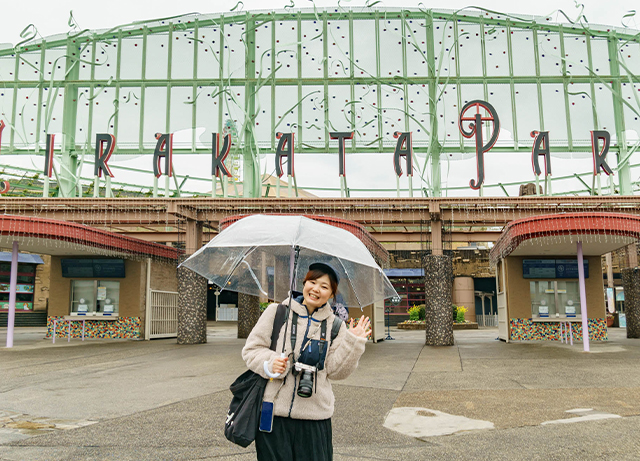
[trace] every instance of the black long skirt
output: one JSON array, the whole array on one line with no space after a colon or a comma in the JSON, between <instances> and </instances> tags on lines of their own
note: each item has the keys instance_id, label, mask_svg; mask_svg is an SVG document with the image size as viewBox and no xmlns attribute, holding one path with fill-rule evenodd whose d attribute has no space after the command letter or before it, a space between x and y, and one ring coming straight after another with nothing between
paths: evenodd
<instances>
[{"instance_id":1,"label":"black long skirt","mask_svg":"<svg viewBox=\"0 0 640 461\"><path fill-rule=\"evenodd\" d=\"M258 461L332 461L333 454L331 419L321 420L301 420L275 416L273 422L272 433L266 433L258 430L255 441Z\"/></svg>"}]
</instances>

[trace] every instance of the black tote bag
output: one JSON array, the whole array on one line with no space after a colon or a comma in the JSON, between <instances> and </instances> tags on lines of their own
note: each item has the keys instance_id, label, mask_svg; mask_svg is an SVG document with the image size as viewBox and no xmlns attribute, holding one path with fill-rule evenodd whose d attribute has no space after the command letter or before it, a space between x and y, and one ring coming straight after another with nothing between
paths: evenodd
<instances>
[{"instance_id":1,"label":"black tote bag","mask_svg":"<svg viewBox=\"0 0 640 461\"><path fill-rule=\"evenodd\" d=\"M243 447L250 445L255 439L257 429L260 416L260 409L267 380L249 369L235 380L230 389L233 394L233 398L230 404L224 431L226 438L230 441Z\"/></svg>"},{"instance_id":2,"label":"black tote bag","mask_svg":"<svg viewBox=\"0 0 640 461\"><path fill-rule=\"evenodd\" d=\"M233 397L229 407L224 430L225 436L229 441L246 448L254 441L258 428L264 391L268 380L248 369L237 378L230 387ZM276 312L273 325L270 349L275 351L277 340L280 330L286 319L286 306L280 304Z\"/></svg>"}]
</instances>

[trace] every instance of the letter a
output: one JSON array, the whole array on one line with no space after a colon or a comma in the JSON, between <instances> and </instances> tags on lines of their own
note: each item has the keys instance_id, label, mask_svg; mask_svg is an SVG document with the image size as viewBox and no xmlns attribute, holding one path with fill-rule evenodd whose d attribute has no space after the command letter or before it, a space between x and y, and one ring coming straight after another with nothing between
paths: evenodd
<instances>
[{"instance_id":1,"label":"letter a","mask_svg":"<svg viewBox=\"0 0 640 461\"><path fill-rule=\"evenodd\" d=\"M156 146L154 153L153 165L155 176L159 178L162 174L160 163L163 157L165 160L165 174L170 177L172 176L172 154L173 134L166 134L156 133L155 137L158 140Z\"/></svg>"}]
</instances>

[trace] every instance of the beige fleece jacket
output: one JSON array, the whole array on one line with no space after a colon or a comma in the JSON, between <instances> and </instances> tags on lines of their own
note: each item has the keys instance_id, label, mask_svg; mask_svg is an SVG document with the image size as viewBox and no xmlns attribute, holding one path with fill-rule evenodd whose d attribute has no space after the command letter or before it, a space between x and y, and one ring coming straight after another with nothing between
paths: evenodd
<instances>
[{"instance_id":1,"label":"beige fleece jacket","mask_svg":"<svg viewBox=\"0 0 640 461\"><path fill-rule=\"evenodd\" d=\"M365 349L366 339L357 337L351 333L343 323L336 338L329 346L326 357L324 370L318 371L312 396L308 398L301 397L296 394L300 376L294 376L291 372L292 362L290 337L292 316L288 319L288 328L282 327L275 352L269 349L274 319L278 304L273 303L264 312L250 334L242 351L242 356L247 364L248 368L266 378L263 362L268 361L271 371L273 359L280 357L283 341L285 341L285 353L289 358L286 371L278 378L270 380L267 384L264 395L264 401L274 402L274 415L309 420L321 420L331 418L334 411L334 398L330 380L346 379L357 367L359 359ZM321 320L327 319L327 340L330 340L330 332L334 316L329 305L327 304L314 312L312 318L319 322L310 321L308 339L320 339ZM292 299L290 308L299 314L294 358L298 358L309 320L307 308ZM287 334L286 342L284 336L286 328ZM282 302L287 305L288 300Z\"/></svg>"}]
</instances>

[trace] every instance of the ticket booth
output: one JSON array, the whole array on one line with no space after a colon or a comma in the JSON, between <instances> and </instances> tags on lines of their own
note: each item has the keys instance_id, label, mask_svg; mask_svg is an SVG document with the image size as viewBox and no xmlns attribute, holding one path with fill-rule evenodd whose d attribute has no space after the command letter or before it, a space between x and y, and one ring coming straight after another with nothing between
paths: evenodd
<instances>
[{"instance_id":1,"label":"ticket booth","mask_svg":"<svg viewBox=\"0 0 640 461\"><path fill-rule=\"evenodd\" d=\"M640 231L640 220L637 216L612 213L567 213L532 217L513 221L507 226L490 253L491 261L496 267L499 337L506 342L528 340L569 340L582 341L585 352L589 350L589 341L607 340L606 312L601 264L601 255L638 241Z\"/></svg>"}]
</instances>

